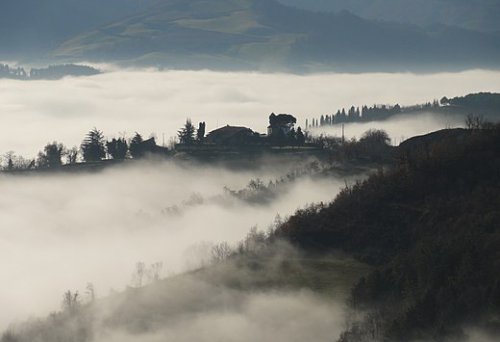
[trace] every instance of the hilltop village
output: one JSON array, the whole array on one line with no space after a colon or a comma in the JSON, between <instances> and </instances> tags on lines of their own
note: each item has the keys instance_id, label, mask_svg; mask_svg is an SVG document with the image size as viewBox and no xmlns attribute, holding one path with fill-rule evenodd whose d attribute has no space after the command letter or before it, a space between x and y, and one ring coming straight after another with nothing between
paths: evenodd
<instances>
[{"instance_id":1,"label":"hilltop village","mask_svg":"<svg viewBox=\"0 0 500 342\"><path fill-rule=\"evenodd\" d=\"M485 126L490 121L497 121L500 104L500 94L480 93L449 99L445 97L439 103L419 105L410 107L390 106L370 107L364 106L360 114L353 106L346 116L342 114L346 110L338 111L336 115L328 115L310 121L306 120L306 130L296 126L298 120L292 115L270 113L267 131L264 135L247 127L227 125L206 133L206 122L200 122L196 128L189 118L177 133L176 142L168 146L158 145L155 138L144 139L138 132L131 139L121 138L106 139L102 131L95 128L88 132L80 146L69 148L55 141L46 145L36 158L25 158L12 152L7 152L1 156L1 171L8 172L95 169L127 161L141 160L145 157L166 158L206 161L232 160L241 164L241 160L248 160L266 154L293 156L312 156L337 161L341 160L358 163L375 162L390 162L394 156L389 137L385 131L371 129L365 132L358 140L341 138L325 135L312 135L307 132L324 126L369 120L385 119L393 115L410 115L431 111L437 115L457 115L466 117L465 124L470 130Z\"/></svg>"},{"instance_id":2,"label":"hilltop village","mask_svg":"<svg viewBox=\"0 0 500 342\"><path fill-rule=\"evenodd\" d=\"M289 114L277 114L272 113L269 117L269 125L266 134L255 132L251 128L227 125L206 133L206 122L200 122L197 129L188 118L183 127L177 133L178 142L168 147L158 145L155 138L144 139L138 132L132 139L118 138L106 140L102 131L95 128L88 132L80 147L66 148L63 144L56 142L47 144L35 159L27 159L9 152L3 156L3 171L10 172L37 170L96 168L130 160L139 160L145 157L208 160L244 157L266 153L307 153L314 154L323 151L322 144L311 138L299 127L295 128L298 119Z\"/></svg>"},{"instance_id":3,"label":"hilltop village","mask_svg":"<svg viewBox=\"0 0 500 342\"><path fill-rule=\"evenodd\" d=\"M179 139L180 143L175 146L175 150L182 151L212 150L243 149L259 149L277 147L304 147L306 144L306 137L300 126L295 130L295 125L297 121L294 116L287 114L281 114L277 115L273 113L269 116L269 124L266 135L256 132L249 128L233 126L228 125L214 130L210 132L205 136L205 122L200 123L196 132L190 120L187 121L184 127L179 133Z\"/></svg>"}]
</instances>

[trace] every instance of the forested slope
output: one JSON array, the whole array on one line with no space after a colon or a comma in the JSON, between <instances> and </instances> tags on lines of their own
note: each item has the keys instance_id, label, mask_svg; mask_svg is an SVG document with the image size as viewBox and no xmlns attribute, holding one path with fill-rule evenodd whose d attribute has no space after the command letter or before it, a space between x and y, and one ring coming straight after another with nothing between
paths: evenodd
<instances>
[{"instance_id":1,"label":"forested slope","mask_svg":"<svg viewBox=\"0 0 500 342\"><path fill-rule=\"evenodd\" d=\"M438 339L444 336L461 336L464 326L479 325L487 331L499 330L500 298L500 205L500 126L486 130L448 130L415 139L399 147L399 161L394 170L376 174L364 182L344 189L331 204L299 211L277 230L276 236L287 239L306 250L314 252L341 249L376 267L370 276L362 279L353 289L351 299L355 308L370 310L369 319L354 325L343 337L344 341L359 341L366 335L384 337L399 341L413 339Z\"/></svg>"}]
</instances>

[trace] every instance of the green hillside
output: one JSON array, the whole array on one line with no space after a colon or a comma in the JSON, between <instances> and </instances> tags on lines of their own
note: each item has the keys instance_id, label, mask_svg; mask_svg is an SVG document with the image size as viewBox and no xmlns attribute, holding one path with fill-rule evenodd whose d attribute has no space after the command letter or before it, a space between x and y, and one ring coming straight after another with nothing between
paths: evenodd
<instances>
[{"instance_id":1,"label":"green hillside","mask_svg":"<svg viewBox=\"0 0 500 342\"><path fill-rule=\"evenodd\" d=\"M203 66L235 67L250 66L260 62L267 62L281 64L285 63L291 46L298 37L298 33L280 33L262 21L251 0L221 0L219 1L168 1L150 10L122 21L79 36L64 43L54 54L58 57L80 57L93 56L104 59L130 59L142 64L173 63L181 66L185 63Z\"/></svg>"},{"instance_id":2,"label":"green hillside","mask_svg":"<svg viewBox=\"0 0 500 342\"><path fill-rule=\"evenodd\" d=\"M184 0L164 0L159 4L141 13L85 33L68 40L55 50L53 57L69 61L84 59L125 62L131 64L154 65L182 68L297 70L341 69L346 70L381 70L458 69L472 67L497 67L500 51L499 38L494 35L452 28L435 28L429 32L409 25L385 23L365 20L346 12L335 14L315 13L288 7L271 0Z\"/></svg>"}]
</instances>

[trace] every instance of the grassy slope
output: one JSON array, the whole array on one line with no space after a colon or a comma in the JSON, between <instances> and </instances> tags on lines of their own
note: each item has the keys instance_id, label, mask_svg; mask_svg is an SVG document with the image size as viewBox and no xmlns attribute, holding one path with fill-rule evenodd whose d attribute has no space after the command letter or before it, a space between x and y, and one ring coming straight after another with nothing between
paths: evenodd
<instances>
[{"instance_id":1,"label":"grassy slope","mask_svg":"<svg viewBox=\"0 0 500 342\"><path fill-rule=\"evenodd\" d=\"M280 34L261 21L250 0L223 0L218 2L208 1L200 1L188 2L170 1L142 14L131 17L125 20L76 37L63 44L56 52L56 56L68 56L75 57L96 54L102 58L113 57L119 58L124 57L146 62L150 60L174 59L179 56L189 55L192 60L200 63L214 61L228 64L235 63L248 63L242 60L254 59L256 60L265 59L266 51L273 51L273 58L283 62L290 45L296 40L294 34Z\"/></svg>"},{"instance_id":2,"label":"grassy slope","mask_svg":"<svg viewBox=\"0 0 500 342\"><path fill-rule=\"evenodd\" d=\"M327 300L342 301L346 299L352 285L363 275L367 274L369 267L351 259L326 258L300 259L294 258L285 260L271 259L247 259L229 262L171 278L141 289L130 289L107 304L111 313L104 319L110 326L134 331L151 329L162 320L170 320L187 313L198 313L226 306L234 310L235 304L251 293L265 293L270 291L291 292L303 289L309 289L326 296ZM152 321L152 325L145 328L139 325L146 321ZM193 302L192 295L198 297Z\"/></svg>"},{"instance_id":3,"label":"grassy slope","mask_svg":"<svg viewBox=\"0 0 500 342\"><path fill-rule=\"evenodd\" d=\"M296 254L289 254L272 257L257 257L239 256L227 261L208 267L162 280L141 288L130 288L125 291L86 305L74 311L66 311L52 315L47 319L28 322L12 329L3 335L1 342L26 342L36 340L42 342L57 341L91 341L96 334L106 331L127 331L134 334L153 333L176 321L212 312L226 312L234 310L238 312L248 297L253 294L293 293L307 289L324 296L325 300L338 303L345 300L353 284L362 276L369 272L370 267L347 257L302 257Z\"/></svg>"},{"instance_id":4,"label":"grassy slope","mask_svg":"<svg viewBox=\"0 0 500 342\"><path fill-rule=\"evenodd\" d=\"M359 70L363 68L388 69L424 66L436 68L460 67L479 64L490 67L496 66L500 50L495 36L443 27L430 32L409 25L384 23L365 20L348 13L332 14L313 13L284 6L272 0L219 0L215 1L197 0L183 1L169 0L148 11L83 34L68 40L55 51L54 57L68 59L88 58L102 60L122 60L135 63L158 64L181 67L256 68L280 69L334 66Z\"/></svg>"}]
</instances>

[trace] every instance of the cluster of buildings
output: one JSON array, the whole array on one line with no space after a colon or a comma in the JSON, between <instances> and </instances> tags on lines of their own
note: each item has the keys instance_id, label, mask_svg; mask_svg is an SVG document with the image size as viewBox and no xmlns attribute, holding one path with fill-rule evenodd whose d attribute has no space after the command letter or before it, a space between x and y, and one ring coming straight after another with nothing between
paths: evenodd
<instances>
[{"instance_id":1,"label":"cluster of buildings","mask_svg":"<svg viewBox=\"0 0 500 342\"><path fill-rule=\"evenodd\" d=\"M297 121L294 116L287 114L281 114L277 115L272 113L269 118L269 124L267 134L261 134L256 132L249 128L245 127L232 126L228 125L209 132L207 136L202 140L202 145L225 146L271 145L282 146L292 146L303 145L305 142L305 137L300 127L295 131L295 125Z\"/></svg>"}]
</instances>

